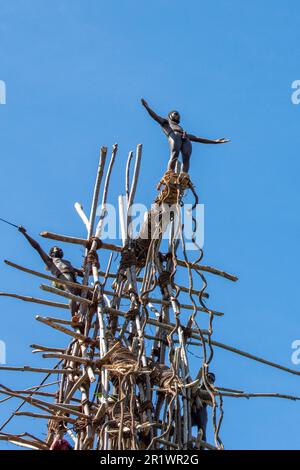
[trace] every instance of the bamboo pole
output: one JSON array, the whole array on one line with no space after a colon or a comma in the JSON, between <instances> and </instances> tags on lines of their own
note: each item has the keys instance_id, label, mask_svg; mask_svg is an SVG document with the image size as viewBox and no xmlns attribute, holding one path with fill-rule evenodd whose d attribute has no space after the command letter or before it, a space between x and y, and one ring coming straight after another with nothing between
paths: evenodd
<instances>
[{"instance_id":1,"label":"bamboo pole","mask_svg":"<svg viewBox=\"0 0 300 470\"><path fill-rule=\"evenodd\" d=\"M32 394L39 393L36 391L40 389L46 387L55 385L59 383L59 381L56 381L51 383L43 385L40 385L26 389L22 392ZM1 400L0 399L0 403L6 402L7 401L11 399L13 397L6 397L5 399ZM5 387L1 384L0 383L0 387L4 388ZM3 425L0 429L0 433L3 428ZM18 391L19 390L15 391L18 392Z\"/></svg>"},{"instance_id":2,"label":"bamboo pole","mask_svg":"<svg viewBox=\"0 0 300 470\"><path fill-rule=\"evenodd\" d=\"M218 394L226 397L239 398L247 398L245 399L254 398L275 398L288 399L294 401L299 401L300 397L294 396L295 395L290 395L275 393L234 393L222 392L218 392Z\"/></svg>"},{"instance_id":3,"label":"bamboo pole","mask_svg":"<svg viewBox=\"0 0 300 470\"><path fill-rule=\"evenodd\" d=\"M58 308L69 309L69 306L66 304L43 300L44 299L38 299L33 297L16 294L0 292L0 296L4 296L14 298L25 301L26 302L30 302L39 304Z\"/></svg>"},{"instance_id":4,"label":"bamboo pole","mask_svg":"<svg viewBox=\"0 0 300 470\"><path fill-rule=\"evenodd\" d=\"M126 166L126 172L125 185L126 199L128 205L130 193L130 167L133 156L133 152L131 150L128 155Z\"/></svg>"},{"instance_id":5,"label":"bamboo pole","mask_svg":"<svg viewBox=\"0 0 300 470\"><path fill-rule=\"evenodd\" d=\"M86 415L66 405L60 405L51 403L35 398L25 396L18 393L10 392L6 390L4 391L1 390L0 393L8 395L13 397L18 398L32 405L45 407L57 412L60 412L72 414L77 416L81 418L86 418Z\"/></svg>"},{"instance_id":6,"label":"bamboo pole","mask_svg":"<svg viewBox=\"0 0 300 470\"><path fill-rule=\"evenodd\" d=\"M113 346L102 358L94 360L91 360L87 358L77 357L66 354L60 353L49 353L43 354L44 359L45 358L53 358L71 360L75 362L78 362L82 364L92 364L99 367L100 366L105 363L118 348L119 346L119 342L118 342L113 345Z\"/></svg>"},{"instance_id":7,"label":"bamboo pole","mask_svg":"<svg viewBox=\"0 0 300 470\"><path fill-rule=\"evenodd\" d=\"M80 333L75 332L61 326L53 322L48 318L43 318L38 315L34 318L36 318L36 320L49 326L70 336L83 342L84 343L90 344L94 344L94 341L90 338L86 337Z\"/></svg>"},{"instance_id":8,"label":"bamboo pole","mask_svg":"<svg viewBox=\"0 0 300 470\"><path fill-rule=\"evenodd\" d=\"M71 360L71 361L86 365L89 365L93 363L94 362L88 359L89 358L78 357L71 355L60 353L46 353L41 356L44 358L55 358L65 360Z\"/></svg>"},{"instance_id":9,"label":"bamboo pole","mask_svg":"<svg viewBox=\"0 0 300 470\"><path fill-rule=\"evenodd\" d=\"M87 239L80 238L57 234L50 232L46 231L42 231L39 236L57 241L79 245L85 246L86 247L89 243ZM101 242L101 248L106 250L118 252L122 252L122 248L121 246L105 242Z\"/></svg>"},{"instance_id":10,"label":"bamboo pole","mask_svg":"<svg viewBox=\"0 0 300 470\"><path fill-rule=\"evenodd\" d=\"M82 325L82 322L78 321L71 321L58 318L54 317L47 317L49 320L55 323L56 323L69 326L74 327L74 328L80 326L78 325Z\"/></svg>"},{"instance_id":11,"label":"bamboo pole","mask_svg":"<svg viewBox=\"0 0 300 470\"><path fill-rule=\"evenodd\" d=\"M127 214L127 208L125 208L124 203L124 199L122 195L119 195L118 200L119 213L120 223L121 235L123 247L125 246L127 237L127 228L125 222L125 210ZM110 276L113 277L113 275Z\"/></svg>"},{"instance_id":12,"label":"bamboo pole","mask_svg":"<svg viewBox=\"0 0 300 470\"><path fill-rule=\"evenodd\" d=\"M27 393L33 396L37 396L48 397L55 398L56 396L56 394L55 393L45 392L35 391L19 390L15 390L15 393L21 394L25 394Z\"/></svg>"},{"instance_id":13,"label":"bamboo pole","mask_svg":"<svg viewBox=\"0 0 300 470\"><path fill-rule=\"evenodd\" d=\"M69 369L56 369L36 368L28 366L19 367L15 366L4 366L0 365L0 370L12 371L29 372L34 372L52 374L64 374L68 373L69 374L76 373L76 371L72 371Z\"/></svg>"},{"instance_id":14,"label":"bamboo pole","mask_svg":"<svg viewBox=\"0 0 300 470\"><path fill-rule=\"evenodd\" d=\"M133 204L136 192L139 174L140 170L142 154L142 144L138 144L137 147L136 152L136 156L133 176L132 183L128 199L127 221L126 225L127 227L127 244L129 240L129 237L131 237L131 234L129 233L129 229L131 221L131 215L130 211Z\"/></svg>"},{"instance_id":15,"label":"bamboo pole","mask_svg":"<svg viewBox=\"0 0 300 470\"><path fill-rule=\"evenodd\" d=\"M295 370L268 360L254 355L231 346L215 341L211 340L212 345L228 351L232 352L236 354L261 363L267 365L271 367L276 368L295 375L300 375L300 371ZM207 340L204 341L207 342Z\"/></svg>"},{"instance_id":16,"label":"bamboo pole","mask_svg":"<svg viewBox=\"0 0 300 470\"><path fill-rule=\"evenodd\" d=\"M106 210L106 204L109 186L112 171L117 153L118 148L117 144L114 144L112 150L111 158L106 176L105 182L103 190L101 209L101 212L98 224L97 224L95 236L98 238L102 237L101 236L102 228ZM91 250L96 251L97 246L96 248L95 241L92 246Z\"/></svg>"},{"instance_id":17,"label":"bamboo pole","mask_svg":"<svg viewBox=\"0 0 300 470\"><path fill-rule=\"evenodd\" d=\"M188 263L188 266L192 269L211 273L225 278L234 282L238 281L237 277L226 272L213 267L202 265L201 265L194 263ZM187 267L186 262L182 260L177 260L177 264L182 267Z\"/></svg>"},{"instance_id":18,"label":"bamboo pole","mask_svg":"<svg viewBox=\"0 0 300 470\"><path fill-rule=\"evenodd\" d=\"M102 180L104 172L105 165L107 153L107 148L101 146L100 157L94 190L91 208L89 221L87 233L87 239L86 243L88 243L90 238L93 233L96 213L98 202L100 187ZM80 313L83 318L84 312L85 314L84 305L92 305L86 298L86 292L81 297L82 300L79 302L80 306ZM96 380L94 373L91 367L88 365L86 369L89 379L91 383L95 382ZM88 262L84 274L83 285L87 285L88 281L90 266ZM83 357L86 357L86 345L84 341L80 345L81 353ZM88 321L84 333L89 334ZM88 428L88 433L90 436L91 430L90 425ZM82 396L86 394L86 390L82 391ZM86 248L86 257L88 253ZM77 332L79 335L79 330Z\"/></svg>"},{"instance_id":19,"label":"bamboo pole","mask_svg":"<svg viewBox=\"0 0 300 470\"><path fill-rule=\"evenodd\" d=\"M72 418L65 416L59 416L48 414L48 415L30 412L17 412L16 411L15 416L26 416L41 419L45 419L49 421L53 420L56 421L65 422L73 424L77 423L76 422L76 420Z\"/></svg>"},{"instance_id":20,"label":"bamboo pole","mask_svg":"<svg viewBox=\"0 0 300 470\"><path fill-rule=\"evenodd\" d=\"M92 303L91 301L83 297L78 296L70 293L71 292L64 291L60 289L53 287L47 285L41 284L40 289L47 292L53 293L59 296L73 300L79 303L83 303L89 305L93 304Z\"/></svg>"},{"instance_id":21,"label":"bamboo pole","mask_svg":"<svg viewBox=\"0 0 300 470\"><path fill-rule=\"evenodd\" d=\"M14 263L7 260L3 260L7 265L15 268L22 271L48 280L52 282L55 282L60 284L78 289L89 291L93 291L91 286L87 286L74 282L69 281L64 279L59 279L55 277L44 274L37 271L26 268Z\"/></svg>"},{"instance_id":22,"label":"bamboo pole","mask_svg":"<svg viewBox=\"0 0 300 470\"><path fill-rule=\"evenodd\" d=\"M200 265L196 263L189 263L190 269L202 271L217 275L225 278L234 282L235 282L239 279L237 277L220 269L205 265ZM41 232L40 234L42 237L49 238L54 240L86 246L88 240L79 238L66 236L52 233L50 232ZM102 242L101 248L106 249L112 251L122 252L123 248L118 245ZM185 261L181 260L176 260L179 267L187 268Z\"/></svg>"},{"instance_id":23,"label":"bamboo pole","mask_svg":"<svg viewBox=\"0 0 300 470\"><path fill-rule=\"evenodd\" d=\"M0 440L3 441L7 441L17 445L21 447L27 448L31 450L49 450L49 448L45 445L40 442L32 440L28 440L16 435L10 434L12 435L0 435Z\"/></svg>"},{"instance_id":24,"label":"bamboo pole","mask_svg":"<svg viewBox=\"0 0 300 470\"><path fill-rule=\"evenodd\" d=\"M107 148L105 147L101 147L99 165L98 163L98 168L95 185L94 190L93 198L91 208L89 223L88 236L88 240L92 235L94 230L94 226L96 213L98 202L100 187L104 172L105 163L107 154Z\"/></svg>"},{"instance_id":25,"label":"bamboo pole","mask_svg":"<svg viewBox=\"0 0 300 470\"><path fill-rule=\"evenodd\" d=\"M45 351L52 352L63 352L66 350L63 348L58 348L50 347L34 344L30 345L30 347L34 349L32 352L41 352Z\"/></svg>"}]
</instances>

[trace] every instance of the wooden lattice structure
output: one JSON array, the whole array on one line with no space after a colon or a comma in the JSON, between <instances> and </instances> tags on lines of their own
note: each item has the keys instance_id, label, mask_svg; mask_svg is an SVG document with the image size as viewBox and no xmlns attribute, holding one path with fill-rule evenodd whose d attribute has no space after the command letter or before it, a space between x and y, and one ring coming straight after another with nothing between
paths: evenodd
<instances>
[{"instance_id":1,"label":"wooden lattice structure","mask_svg":"<svg viewBox=\"0 0 300 470\"><path fill-rule=\"evenodd\" d=\"M191 260L185 246L185 237L180 220L180 209L183 196L189 192L194 198L194 209L198 201L197 194L188 176L177 173L167 172L159 184L154 207L150 210L138 237L133 238L129 229L131 221L130 209L134 202L141 162L142 146L137 146L133 176L130 180L130 169L134 154L130 151L125 171L125 199L120 199L123 246L101 241L110 181L118 150L114 145L105 178L107 148L101 148L100 157L89 220L84 214L80 205L75 206L87 229L87 239L42 232L42 237L85 247L84 274L82 284L56 278L6 261L9 266L43 279L42 290L57 296L57 301L38 299L16 294L2 294L45 305L58 310L69 310L69 304L61 302L62 298L78 303L78 313L72 317L36 317L37 321L65 336L65 348L55 348L37 344L32 345L34 352L40 352L45 360L54 359L58 362L52 368L15 367L1 366L6 370L42 373L46 376L39 385L27 390L13 390L1 384L0 392L9 398L16 397L22 402L13 415L1 426L0 439L33 449L48 450L66 438L75 450L146 449L224 449L219 433L223 415L222 397L274 396L293 399L297 398L275 394L251 394L218 387L211 381L212 363L214 347L218 347L294 374L300 373L212 340L213 321L224 314L207 307L206 272L234 282L236 277L218 269L202 264L203 253L192 237L196 249ZM16 434L4 432L5 426L19 414L48 422L48 433L45 440L30 433ZM208 443L204 434L205 430L198 418L204 406L211 409L214 442ZM203 358L193 378L189 365L189 346L196 346ZM102 255L106 249L112 253L106 267L102 269ZM176 281L179 270L184 271L185 285L179 285ZM102 194L100 214L96 215L101 186ZM166 251L162 250L162 237L167 232ZM166 220L163 215L172 206L172 217ZM59 373L59 382L54 386L51 377ZM30 405L32 409L20 412L23 404ZM70 293L67 287L77 289L78 294ZM125 300L129 305L125 310L121 304ZM113 259L116 253L118 257L117 262ZM179 250L184 256L179 259Z\"/></svg>"}]
</instances>

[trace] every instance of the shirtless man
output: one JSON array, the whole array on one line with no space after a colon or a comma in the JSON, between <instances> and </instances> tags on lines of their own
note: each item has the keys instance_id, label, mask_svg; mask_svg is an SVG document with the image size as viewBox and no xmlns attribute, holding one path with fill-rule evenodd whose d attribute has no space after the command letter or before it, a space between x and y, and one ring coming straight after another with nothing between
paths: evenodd
<instances>
[{"instance_id":1,"label":"shirtless man","mask_svg":"<svg viewBox=\"0 0 300 470\"><path fill-rule=\"evenodd\" d=\"M158 115L152 110L144 99L141 99L141 103L146 109L149 114L155 121L159 123L167 137L170 145L170 157L168 165L168 170L175 171L175 166L181 151L183 164L182 169L182 173L188 173L190 165L190 158L192 151L192 146L191 142L196 142L208 144L220 144L229 142L230 140L224 138L213 140L195 136L184 131L180 124L180 115L178 111L172 111L169 113L167 119Z\"/></svg>"},{"instance_id":2,"label":"shirtless man","mask_svg":"<svg viewBox=\"0 0 300 470\"><path fill-rule=\"evenodd\" d=\"M63 259L63 250L56 246L52 247L49 252L49 255L42 249L38 242L28 235L26 229L21 226L18 229L24 236L28 241L33 248L37 251L51 273L55 278L73 282L77 282L77 275L83 277L83 270L74 268L71 263L67 260ZM68 292L75 295L80 295L80 290L70 286L64 285L64 289ZM77 304L75 300L70 300L70 309L73 317L76 313L77 309Z\"/></svg>"}]
</instances>

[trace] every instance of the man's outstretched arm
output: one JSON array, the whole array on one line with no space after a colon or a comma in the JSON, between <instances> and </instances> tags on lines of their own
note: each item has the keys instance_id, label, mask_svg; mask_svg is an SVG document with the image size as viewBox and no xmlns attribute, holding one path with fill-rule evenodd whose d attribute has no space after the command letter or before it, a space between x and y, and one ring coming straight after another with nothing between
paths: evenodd
<instances>
[{"instance_id":1,"label":"man's outstretched arm","mask_svg":"<svg viewBox=\"0 0 300 470\"><path fill-rule=\"evenodd\" d=\"M38 242L28 235L26 230L24 227L20 226L18 229L24 236L28 241L33 248L37 251L43 260L48 266L50 259L50 258L41 247L38 243Z\"/></svg>"},{"instance_id":2,"label":"man's outstretched arm","mask_svg":"<svg viewBox=\"0 0 300 470\"><path fill-rule=\"evenodd\" d=\"M142 104L145 108L151 117L157 122L161 125L163 125L167 120L164 118L158 115L151 109L146 101L142 98L141 101Z\"/></svg>"},{"instance_id":3,"label":"man's outstretched arm","mask_svg":"<svg viewBox=\"0 0 300 470\"><path fill-rule=\"evenodd\" d=\"M220 138L222 139L217 139L213 140L195 136L191 134L186 134L186 135L190 141L201 143L210 144L217 144L226 143L230 142L230 139Z\"/></svg>"},{"instance_id":4,"label":"man's outstretched arm","mask_svg":"<svg viewBox=\"0 0 300 470\"><path fill-rule=\"evenodd\" d=\"M76 273L78 276L83 278L84 277L84 273L83 269L79 268L74 268L76 272Z\"/></svg>"}]
</instances>

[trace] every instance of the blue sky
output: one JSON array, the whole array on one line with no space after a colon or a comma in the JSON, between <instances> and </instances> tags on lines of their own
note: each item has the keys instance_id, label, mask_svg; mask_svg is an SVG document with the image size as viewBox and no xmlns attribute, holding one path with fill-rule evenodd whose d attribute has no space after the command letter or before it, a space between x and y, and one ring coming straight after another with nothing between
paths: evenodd
<instances>
[{"instance_id":1,"label":"blue sky","mask_svg":"<svg viewBox=\"0 0 300 470\"><path fill-rule=\"evenodd\" d=\"M291 103L291 85L299 76L299 2L220 0L209 2L190 0L186 5L178 0L126 1L81 0L41 2L37 0L2 0L0 4L0 34L1 54L0 77L7 85L7 105L0 105L1 196L0 216L24 225L34 235L46 230L85 236L84 228L73 208L73 202L79 201L89 208L100 146L119 142L119 154L110 195L111 203L123 189L122 175L128 150L142 141L144 147L141 176L137 196L138 201L149 204L155 195L155 186L166 166L169 151L164 135L141 107L139 100L143 95L161 115L174 108L180 109L183 126L193 133L209 138L230 137L232 143L222 146L194 145L190 174L205 208L205 262L237 274L240 280L237 284L208 276L212 307L224 311L226 315L215 323L215 339L300 370L300 366L291 364L291 342L300 338L298 297L299 263L299 129L300 107ZM299 449L298 425L299 403L274 399L229 399L225 400L225 413L221 436L227 449ZM7 343L7 361L9 365L40 364L40 359L30 353L29 343L57 344L62 338L34 320L35 313L50 314L49 310L2 297L0 339ZM299 394L299 378L216 349L214 364L218 385L251 391ZM37 256L14 229L0 224L1 259L9 259L42 271L43 266ZM0 271L0 290L41 296L38 279L29 277L2 264ZM35 376L1 372L1 382L16 387L26 387L39 382ZM45 426L19 416L7 430L45 432ZM67 245L64 252L76 265L82 261L82 251ZM1 423L18 404L10 401L0 408ZM52 244L44 240L46 249Z\"/></svg>"}]
</instances>

